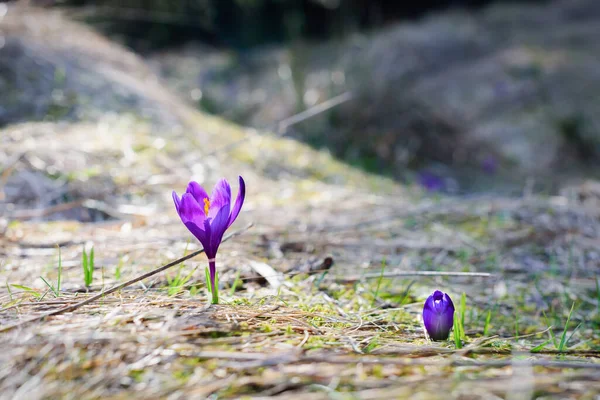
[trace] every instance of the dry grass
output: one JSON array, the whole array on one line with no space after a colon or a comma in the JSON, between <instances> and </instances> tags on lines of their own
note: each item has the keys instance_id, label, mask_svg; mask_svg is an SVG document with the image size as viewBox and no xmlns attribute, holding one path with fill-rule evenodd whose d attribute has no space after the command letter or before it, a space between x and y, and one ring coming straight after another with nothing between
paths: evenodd
<instances>
[{"instance_id":1,"label":"dry grass","mask_svg":"<svg viewBox=\"0 0 600 400\"><path fill-rule=\"evenodd\" d=\"M480 199L468 201L424 199L410 208L401 208L385 196L363 196L358 189L352 200L339 205L335 186L320 186L331 191L330 200L288 200L292 204L263 209L251 193L242 219L257 223L251 230L223 245L219 258L224 305L208 306L202 280L203 255L187 262L178 275L192 277L178 288L169 283L179 267L113 293L83 307L2 334L0 385L5 398L224 398L247 397L322 398L439 398L441 393L453 398L589 398L599 391L600 365L598 361L598 295L594 280L598 270L596 252L598 220L568 205L556 205L557 199ZM1 242L6 286L0 290L3 307L0 316L3 326L70 305L195 249L167 202L146 193L147 207L156 202L155 213L94 223L29 221L10 222ZM467 340L463 349L455 349L454 343L427 343L419 320L423 298L437 286L450 292L457 301L461 292L467 292ZM94 241L97 270L92 293L84 292L80 250L86 241ZM550 331L560 338L572 301L576 303L568 335L581 323L562 353L551 344L533 354L531 350L546 340ZM250 261L265 263L284 278L279 288L272 287L254 273ZM38 277L57 282L57 243L61 245L63 285L57 298ZM482 336L486 310L493 310L488 334ZM36 294L13 287L15 283L33 288ZM324 257L331 256L335 264L327 271ZM544 265L544 254L555 255ZM119 280L115 276L118 267L123 272Z\"/></svg>"}]
</instances>

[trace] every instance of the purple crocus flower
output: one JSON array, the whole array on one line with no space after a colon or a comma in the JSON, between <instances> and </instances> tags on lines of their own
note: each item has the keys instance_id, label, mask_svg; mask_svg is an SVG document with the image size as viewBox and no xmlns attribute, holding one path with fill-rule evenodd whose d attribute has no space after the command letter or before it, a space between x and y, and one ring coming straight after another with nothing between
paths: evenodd
<instances>
[{"instance_id":1,"label":"purple crocus flower","mask_svg":"<svg viewBox=\"0 0 600 400\"><path fill-rule=\"evenodd\" d=\"M453 326L454 314L455 309L452 301L448 295L438 290L436 290L433 294L428 297L423 308L423 319L426 330L429 336L433 340L445 340L448 338L450 331Z\"/></svg>"},{"instance_id":2,"label":"purple crocus flower","mask_svg":"<svg viewBox=\"0 0 600 400\"><path fill-rule=\"evenodd\" d=\"M240 175L239 180L239 191L235 203L231 204L231 191L229 183L223 178L216 184L210 197L204 189L198 183L193 181L189 183L186 191L180 199L174 190L172 194L176 209L182 221L188 229L202 244L209 261L209 268L210 282L207 282L212 294L212 304L218 304L218 288L216 280L216 265L215 260L217 252L225 231L236 219L242 207L245 196L245 182Z\"/></svg>"}]
</instances>

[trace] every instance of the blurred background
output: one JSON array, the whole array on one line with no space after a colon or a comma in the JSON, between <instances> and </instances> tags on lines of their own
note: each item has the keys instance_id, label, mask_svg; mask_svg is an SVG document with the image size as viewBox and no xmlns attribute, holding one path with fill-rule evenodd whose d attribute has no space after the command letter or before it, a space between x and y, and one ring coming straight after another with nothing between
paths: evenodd
<instances>
[{"instance_id":1,"label":"blurred background","mask_svg":"<svg viewBox=\"0 0 600 400\"><path fill-rule=\"evenodd\" d=\"M161 0L96 1L76 0L30 0L25 3L51 11L58 10L72 20L85 22L103 35L143 57L147 74L156 73L178 97L201 112L216 115L244 126L273 131L327 151L345 163L407 183L417 182L429 190L460 194L485 191L519 194L524 189L553 194L569 182L597 176L600 157L600 47L600 2L593 0L532 1L440 0L405 2L378 0L210 0L165 1ZM5 36L0 54L0 127L26 120L78 119L92 120L103 113L83 111L76 89L56 91L56 84L65 80L65 69L51 68L49 81L31 80L31 69L50 62L47 55L28 64L27 56L43 48L24 48L23 41ZM339 96L339 104L310 118L281 129L281 121ZM119 110L135 108L119 88L98 108ZM145 118L154 118L165 110L145 108ZM94 76L79 80L80 85L94 86ZM11 37L38 29L30 25ZM9 87L19 90L17 95L10 95ZM139 74L142 67L130 66Z\"/></svg>"}]
</instances>

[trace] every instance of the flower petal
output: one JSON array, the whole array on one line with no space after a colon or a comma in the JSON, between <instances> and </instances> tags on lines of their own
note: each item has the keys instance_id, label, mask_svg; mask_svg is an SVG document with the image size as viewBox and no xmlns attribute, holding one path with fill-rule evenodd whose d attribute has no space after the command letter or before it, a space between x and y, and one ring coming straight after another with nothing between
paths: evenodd
<instances>
[{"instance_id":1,"label":"flower petal","mask_svg":"<svg viewBox=\"0 0 600 400\"><path fill-rule=\"evenodd\" d=\"M228 226L229 212L229 206L230 205L226 204L218 211L214 219L210 221L211 231L211 246L216 252L222 240L222 238Z\"/></svg>"},{"instance_id":2,"label":"flower petal","mask_svg":"<svg viewBox=\"0 0 600 400\"><path fill-rule=\"evenodd\" d=\"M206 243L202 242L204 247L205 253L209 260L215 258L218 248L218 244L216 247L213 245L212 234L212 229L211 224L212 220L210 218L206 218L204 222L204 230L206 237Z\"/></svg>"},{"instance_id":3,"label":"flower petal","mask_svg":"<svg viewBox=\"0 0 600 400\"><path fill-rule=\"evenodd\" d=\"M433 301L435 311L439 314L441 314L446 310L447 304L444 300L444 299L445 294L437 289L432 295L434 302Z\"/></svg>"},{"instance_id":4,"label":"flower petal","mask_svg":"<svg viewBox=\"0 0 600 400\"><path fill-rule=\"evenodd\" d=\"M231 226L239 214L243 205L245 197L245 183L242 177L239 175L239 189L236 201L231 211L228 222L227 227Z\"/></svg>"},{"instance_id":5,"label":"flower petal","mask_svg":"<svg viewBox=\"0 0 600 400\"><path fill-rule=\"evenodd\" d=\"M429 314L427 315L432 315L436 314L435 303L434 297L433 296L429 296L426 300L424 306L423 311L423 315L425 318L425 313Z\"/></svg>"},{"instance_id":6,"label":"flower petal","mask_svg":"<svg viewBox=\"0 0 600 400\"><path fill-rule=\"evenodd\" d=\"M228 216L229 214L231 199L231 191L229 183L225 179L221 179L215 186L211 195L210 202L209 217L214 218L221 209L226 205L227 205Z\"/></svg>"},{"instance_id":7,"label":"flower petal","mask_svg":"<svg viewBox=\"0 0 600 400\"><path fill-rule=\"evenodd\" d=\"M432 295L433 300L435 301L442 300L444 297L444 293L438 290L436 290Z\"/></svg>"},{"instance_id":8,"label":"flower petal","mask_svg":"<svg viewBox=\"0 0 600 400\"><path fill-rule=\"evenodd\" d=\"M190 232L199 240L206 252L210 245L210 238L206 231L202 228L191 221L189 221L184 223Z\"/></svg>"},{"instance_id":9,"label":"flower petal","mask_svg":"<svg viewBox=\"0 0 600 400\"><path fill-rule=\"evenodd\" d=\"M204 203L204 199L208 198L209 197L207 193L204 188L194 181L190 181L187 188L185 193L190 193L195 199L200 206L203 207Z\"/></svg>"},{"instance_id":10,"label":"flower petal","mask_svg":"<svg viewBox=\"0 0 600 400\"><path fill-rule=\"evenodd\" d=\"M176 209L179 215L180 201L181 201L179 197L175 191L173 191L172 194L173 199Z\"/></svg>"},{"instance_id":11,"label":"flower petal","mask_svg":"<svg viewBox=\"0 0 600 400\"><path fill-rule=\"evenodd\" d=\"M179 206L178 212L183 223L192 222L197 226L202 227L206 218L206 217L204 212L192 194L186 192L182 197Z\"/></svg>"},{"instance_id":12,"label":"flower petal","mask_svg":"<svg viewBox=\"0 0 600 400\"><path fill-rule=\"evenodd\" d=\"M444 293L444 297L443 301L446 303L446 307L452 311L452 315L453 313L454 315L455 307L451 299L448 294Z\"/></svg>"}]
</instances>

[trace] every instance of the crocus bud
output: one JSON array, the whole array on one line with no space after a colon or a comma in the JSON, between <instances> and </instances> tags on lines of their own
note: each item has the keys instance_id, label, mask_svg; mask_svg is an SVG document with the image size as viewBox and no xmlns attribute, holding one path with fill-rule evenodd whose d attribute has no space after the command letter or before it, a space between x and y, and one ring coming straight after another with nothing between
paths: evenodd
<instances>
[{"instance_id":1,"label":"crocus bud","mask_svg":"<svg viewBox=\"0 0 600 400\"><path fill-rule=\"evenodd\" d=\"M452 301L448 295L438 290L436 290L433 294L428 297L423 308L423 319L426 330L429 336L433 340L446 340L453 326L454 314L455 309Z\"/></svg>"}]
</instances>

